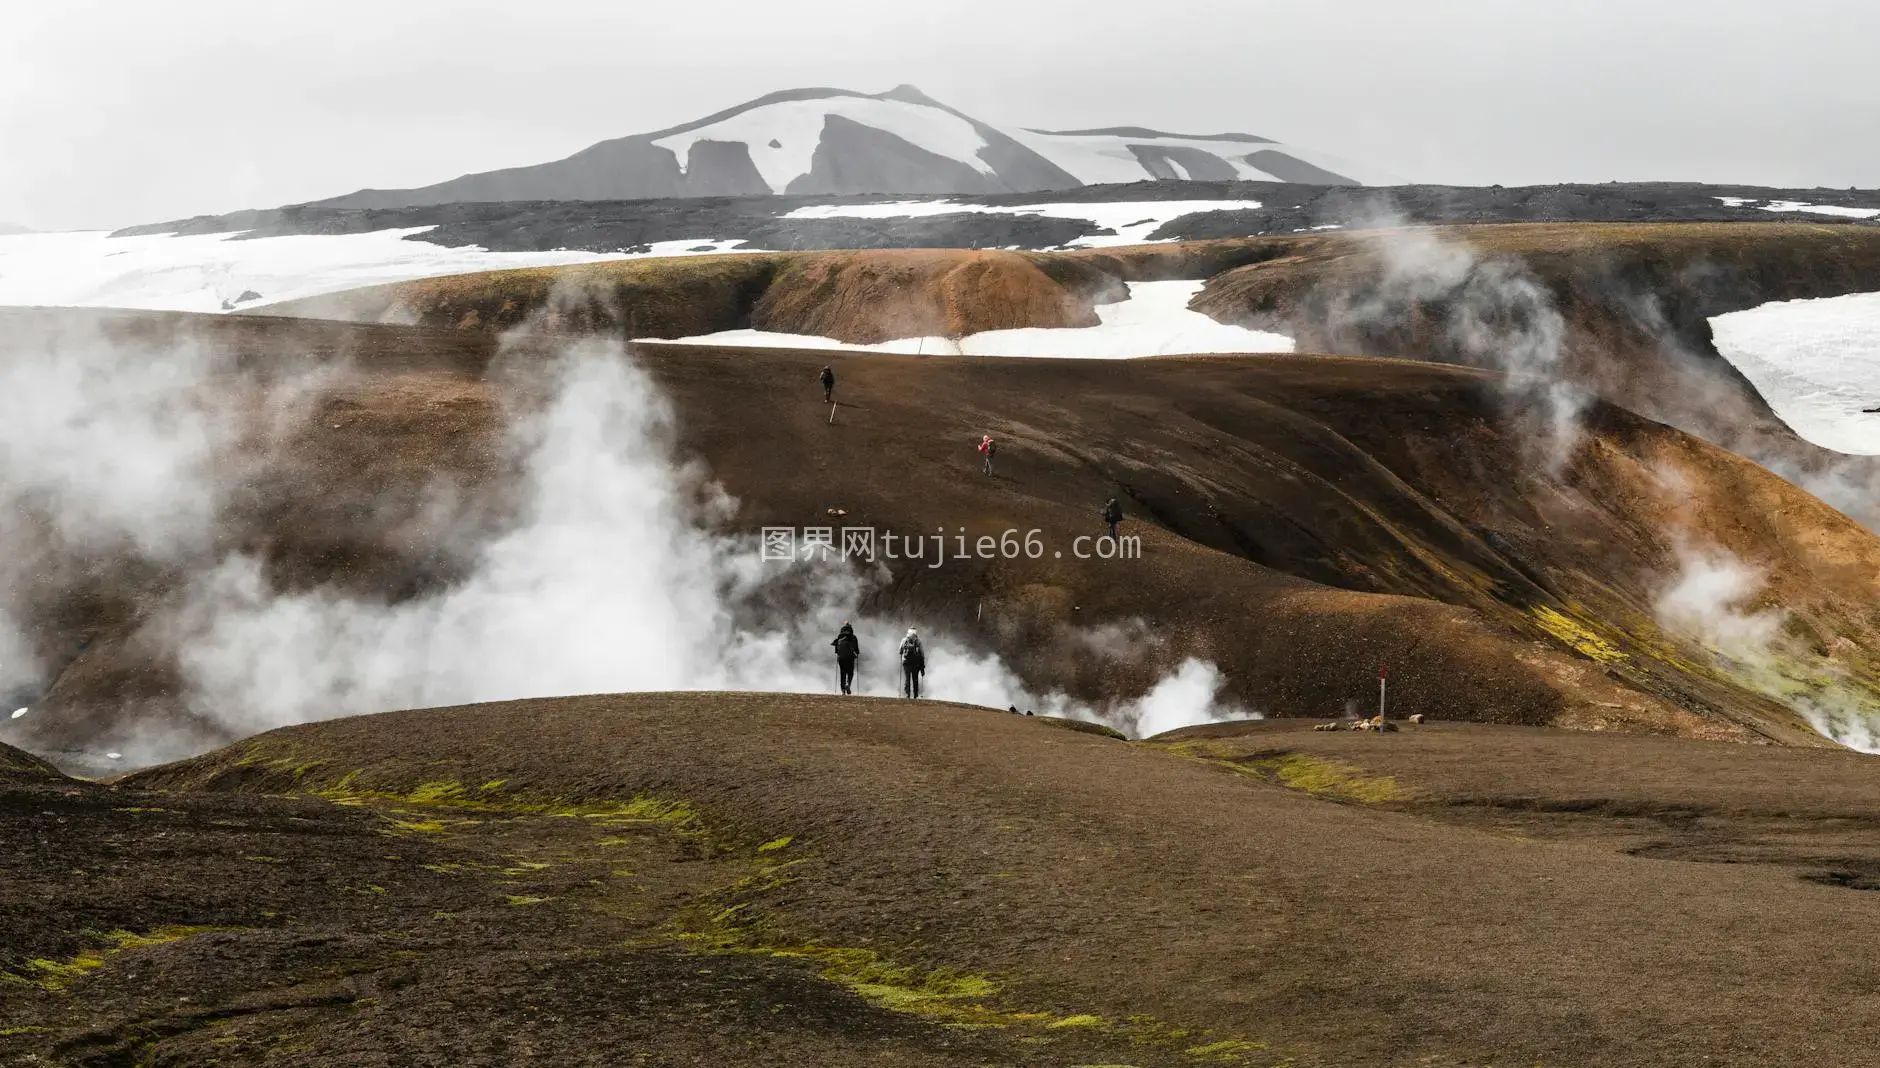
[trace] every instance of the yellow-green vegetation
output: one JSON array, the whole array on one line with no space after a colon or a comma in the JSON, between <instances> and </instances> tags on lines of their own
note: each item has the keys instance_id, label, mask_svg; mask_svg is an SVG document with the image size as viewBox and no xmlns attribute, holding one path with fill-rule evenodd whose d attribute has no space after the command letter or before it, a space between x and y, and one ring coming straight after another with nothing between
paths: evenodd
<instances>
[{"instance_id":1,"label":"yellow-green vegetation","mask_svg":"<svg viewBox=\"0 0 1880 1068\"><path fill-rule=\"evenodd\" d=\"M1372 775L1353 765L1307 754L1266 752L1246 755L1227 743L1207 741L1188 741L1168 744L1162 747L1171 753L1213 764L1329 800L1362 804L1379 804L1407 800L1408 794L1392 777Z\"/></svg>"},{"instance_id":2,"label":"yellow-green vegetation","mask_svg":"<svg viewBox=\"0 0 1880 1068\"><path fill-rule=\"evenodd\" d=\"M509 905L521 907L535 906L546 902L551 899L545 897L514 895L506 895L505 899Z\"/></svg>"},{"instance_id":3,"label":"yellow-green vegetation","mask_svg":"<svg viewBox=\"0 0 1880 1068\"><path fill-rule=\"evenodd\" d=\"M1627 654L1598 634L1587 625L1546 605L1536 605L1530 611L1531 618L1539 628L1557 640L1594 660L1604 663L1614 663L1628 660Z\"/></svg>"},{"instance_id":4,"label":"yellow-green vegetation","mask_svg":"<svg viewBox=\"0 0 1880 1068\"><path fill-rule=\"evenodd\" d=\"M423 781L405 790L366 787L360 784L361 774L355 770L328 786L317 788L311 792L336 804L362 806L406 806L456 809L505 815L529 815L585 819L600 827L656 825L662 829L687 834L704 832L699 812L687 802L642 795L623 801L570 800L565 798L502 792L503 780L493 780L473 789L456 780ZM453 823L475 823L436 818L413 821L393 820L394 829L432 834L447 829Z\"/></svg>"},{"instance_id":5,"label":"yellow-green vegetation","mask_svg":"<svg viewBox=\"0 0 1880 1068\"><path fill-rule=\"evenodd\" d=\"M0 1028L0 1038L41 1033L52 1033L52 1028L36 1026L20 1026Z\"/></svg>"},{"instance_id":6,"label":"yellow-green vegetation","mask_svg":"<svg viewBox=\"0 0 1880 1068\"><path fill-rule=\"evenodd\" d=\"M1060 1040L1068 1032L1096 1031L1137 1045L1179 1050L1194 1042L1193 1033L1141 1015L1115 1021L1093 1013L1040 1011L1009 1004L1001 980L947 966L925 967L898 961L876 950L793 939L758 916L755 898L792 880L791 870L804 861L764 864L743 879L681 912L667 935L701 952L756 956L809 963L827 981L841 985L881 1009L933 1018L955 1027L1021 1029L1033 1032L1022 1040L1041 1045ZM1230 1038L1194 1048L1209 1051L1192 1055L1202 1059L1245 1062L1246 1056L1266 1048L1263 1044Z\"/></svg>"},{"instance_id":7,"label":"yellow-green vegetation","mask_svg":"<svg viewBox=\"0 0 1880 1068\"><path fill-rule=\"evenodd\" d=\"M1287 787L1332 800L1368 804L1376 804L1402 800L1405 795L1393 778L1386 776L1373 776L1352 765L1304 754L1290 753L1260 758L1240 765L1249 771L1270 775Z\"/></svg>"},{"instance_id":8,"label":"yellow-green vegetation","mask_svg":"<svg viewBox=\"0 0 1880 1068\"><path fill-rule=\"evenodd\" d=\"M386 833L390 834L407 833L423 833L430 834L441 833L447 829L447 822L440 820L424 820L412 821L395 819L390 821L391 827Z\"/></svg>"},{"instance_id":9,"label":"yellow-green vegetation","mask_svg":"<svg viewBox=\"0 0 1880 1068\"><path fill-rule=\"evenodd\" d=\"M288 772L297 782L315 770L330 763L327 759L303 759L298 744L290 744L284 747L268 741L251 742L245 749L243 757L236 764L241 767L259 767Z\"/></svg>"},{"instance_id":10,"label":"yellow-green vegetation","mask_svg":"<svg viewBox=\"0 0 1880 1068\"><path fill-rule=\"evenodd\" d=\"M756 850L761 853L777 851L788 847L795 840L790 836L783 836L760 845Z\"/></svg>"},{"instance_id":11,"label":"yellow-green vegetation","mask_svg":"<svg viewBox=\"0 0 1880 1068\"><path fill-rule=\"evenodd\" d=\"M204 926L170 926L142 934L121 930L110 932L68 960L33 959L26 962L27 975L45 989L55 992L63 992L80 979L103 966L112 958L125 951L175 942L216 928Z\"/></svg>"},{"instance_id":12,"label":"yellow-green vegetation","mask_svg":"<svg viewBox=\"0 0 1880 1068\"><path fill-rule=\"evenodd\" d=\"M1183 1051L1186 1055L1197 1058L1230 1060L1239 1059L1247 1055L1264 1052L1267 1048L1265 1044L1231 1039L1188 1048Z\"/></svg>"}]
</instances>

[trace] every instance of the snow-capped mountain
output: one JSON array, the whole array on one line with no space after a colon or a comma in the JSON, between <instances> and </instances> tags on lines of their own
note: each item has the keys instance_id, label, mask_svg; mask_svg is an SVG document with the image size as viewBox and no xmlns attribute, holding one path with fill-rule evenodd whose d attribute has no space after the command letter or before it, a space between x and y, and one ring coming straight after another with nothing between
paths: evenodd
<instances>
[{"instance_id":1,"label":"snow-capped mountain","mask_svg":"<svg viewBox=\"0 0 1880 1068\"><path fill-rule=\"evenodd\" d=\"M936 102L909 85L872 96L833 88L782 91L680 127L601 142L558 162L468 175L428 187L400 190L366 190L320 203L328 207L401 208L442 203L526 200L615 200L705 196L1031 193L1146 180L1246 180L1331 185L1367 184L1363 167L1249 134L1181 135L1131 127L1057 132L997 128Z\"/></svg>"}]
</instances>

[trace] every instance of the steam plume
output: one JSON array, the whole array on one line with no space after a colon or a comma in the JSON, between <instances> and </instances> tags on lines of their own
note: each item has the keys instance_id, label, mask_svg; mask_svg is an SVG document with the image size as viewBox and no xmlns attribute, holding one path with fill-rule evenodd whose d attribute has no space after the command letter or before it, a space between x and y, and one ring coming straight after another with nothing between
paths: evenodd
<instances>
[{"instance_id":1,"label":"steam plume","mask_svg":"<svg viewBox=\"0 0 1880 1068\"><path fill-rule=\"evenodd\" d=\"M737 507L702 467L676 462L672 411L647 377L613 342L564 341L555 360L526 369L549 382L515 413L508 442L523 476L515 520L457 525L487 532L446 548L469 562L462 580L397 604L334 588L276 589L261 558L217 549L217 529L234 483L253 472L234 446L290 422L281 413L312 398L320 380L286 379L265 383L271 416L260 429L245 422L231 389L253 387L230 377L221 357L188 345L165 349L88 339L0 370L18 420L0 420L0 486L44 516L40 527L0 526L8 551L33 547L41 563L142 561L183 575L178 600L149 620L135 641L173 652L190 721L157 723L133 716L90 748L121 751L130 765L185 756L232 737L295 722L396 708L594 692L707 689L830 692L835 681L828 640L843 619L853 619L867 644L857 692L891 695L899 684L892 648L909 619L870 619L857 608L884 575L835 563L762 564L753 538L726 532ZM997 656L968 640L926 628L930 697L1102 720L1131 731L1157 731L1238 713L1218 700L1222 680L1213 665L1188 661L1143 697L1096 707L1029 686ZM61 665L40 663L0 625L0 668L9 686L45 688ZM1102 630L1087 636L1093 649L1116 643ZM24 605L0 616L0 624L25 619Z\"/></svg>"}]
</instances>

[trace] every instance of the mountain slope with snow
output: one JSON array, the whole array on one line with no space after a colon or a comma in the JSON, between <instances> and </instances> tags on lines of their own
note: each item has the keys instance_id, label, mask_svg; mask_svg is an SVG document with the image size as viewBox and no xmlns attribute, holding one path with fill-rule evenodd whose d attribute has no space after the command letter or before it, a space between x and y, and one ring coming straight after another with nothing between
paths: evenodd
<instances>
[{"instance_id":1,"label":"mountain slope with snow","mask_svg":"<svg viewBox=\"0 0 1880 1068\"><path fill-rule=\"evenodd\" d=\"M1092 184L1161 180L1245 180L1334 185L1364 185L1362 168L1246 133L1193 137L1131 127L1063 132L997 128L946 106L907 86L871 96L841 89L800 89L775 93L682 126L598 143L561 161L469 175L416 190L365 190L319 203L325 207L402 208L443 203L530 200L601 200L707 196L1028 193L1073 189Z\"/></svg>"}]
</instances>

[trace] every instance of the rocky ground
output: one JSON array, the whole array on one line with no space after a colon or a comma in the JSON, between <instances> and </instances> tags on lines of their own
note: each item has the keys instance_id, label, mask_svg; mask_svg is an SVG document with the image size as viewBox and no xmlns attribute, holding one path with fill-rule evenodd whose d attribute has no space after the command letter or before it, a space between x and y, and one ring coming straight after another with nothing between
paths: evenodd
<instances>
[{"instance_id":1,"label":"rocky ground","mask_svg":"<svg viewBox=\"0 0 1880 1068\"><path fill-rule=\"evenodd\" d=\"M632 251L659 241L740 239L751 249L788 250L871 248L1052 248L1107 231L1085 220L966 213L884 220L789 220L780 216L809 205L938 199L913 197L768 197L645 200L460 203L405 209L346 209L304 205L132 227L122 233L216 233L242 229L256 236L353 233L416 226L436 227L416 239L452 246L475 244L494 251L581 249L603 252ZM1160 181L1086 188L1056 193L950 198L977 204L1003 205L1190 200L1257 200L1264 206L1256 211L1206 212L1172 220L1151 235L1155 239L1197 239L1289 233L1317 226L1362 227L1397 221L1416 223L1693 221L1729 222L1794 220L1753 206L1728 207L1719 197L1796 201L1810 204L1880 208L1880 191L1774 189L1682 183L1620 183L1502 188L1433 186L1363 187L1271 183ZM1811 221L1853 222L1826 216L1805 216Z\"/></svg>"},{"instance_id":2,"label":"rocky ground","mask_svg":"<svg viewBox=\"0 0 1880 1068\"><path fill-rule=\"evenodd\" d=\"M1141 744L1055 729L1052 722L954 706L862 699L700 694L599 697L365 717L291 729L113 784L84 783L29 769L1 772L0 1064L408 1064L1195 1065L1728 1065L1861 1063L1876 1041L1875 966L1859 932L1875 923L1880 820L1872 761L1856 754L1434 723L1388 735L1316 734L1308 723L1220 725Z\"/></svg>"}]
</instances>

